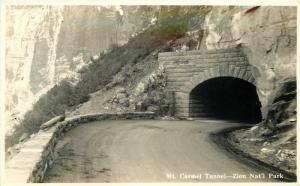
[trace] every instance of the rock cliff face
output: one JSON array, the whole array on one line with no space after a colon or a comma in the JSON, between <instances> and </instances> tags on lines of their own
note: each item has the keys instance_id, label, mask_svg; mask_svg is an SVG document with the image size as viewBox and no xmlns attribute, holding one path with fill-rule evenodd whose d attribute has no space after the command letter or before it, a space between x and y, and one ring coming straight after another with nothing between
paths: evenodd
<instances>
[{"instance_id":1,"label":"rock cliff face","mask_svg":"<svg viewBox=\"0 0 300 186\"><path fill-rule=\"evenodd\" d=\"M280 82L285 81L286 78L291 78L296 76L296 30L297 14L296 7L235 7L227 6L225 7L213 7L209 14L206 17L205 26L204 41L201 47L202 50L209 49L216 49L232 47L239 44L244 48L244 52L247 57L249 62L253 67L252 71L255 77L256 81L257 92L263 107L262 110L263 117L266 117L267 111L267 107L274 98L275 90L278 86Z\"/></svg>"},{"instance_id":2,"label":"rock cliff face","mask_svg":"<svg viewBox=\"0 0 300 186\"><path fill-rule=\"evenodd\" d=\"M257 91L262 107L262 116L264 120L250 129L238 130L232 133L230 138L234 139L234 144L251 156L285 171L292 174L296 177L296 109L296 67L297 13L296 7L214 7L206 18L205 33L205 42L201 45L202 49L212 49L227 48L232 46L241 45L249 62L253 66L252 72L255 77Z\"/></svg>"},{"instance_id":3,"label":"rock cliff face","mask_svg":"<svg viewBox=\"0 0 300 186\"><path fill-rule=\"evenodd\" d=\"M39 95L46 92L54 79L55 65L54 67L56 57L55 50L57 43L58 36L61 25L62 15L61 16L62 7L30 6L31 7L15 6L8 6L6 10L7 11L6 18L6 82L7 94L6 110L10 111L14 110L13 115L16 117L21 114L29 108L32 102L35 102ZM32 92L30 88L31 86L38 78L40 80L39 84L34 85L41 89L38 91Z\"/></svg>"},{"instance_id":4,"label":"rock cliff face","mask_svg":"<svg viewBox=\"0 0 300 186\"><path fill-rule=\"evenodd\" d=\"M139 7L135 6L131 7L109 6L7 6L6 11L6 86L7 93L6 100L6 111L8 116L9 123L18 123L24 113L29 110L36 101L53 86L63 79L66 78L76 81L78 77L78 71L89 62L90 57L95 55L99 56L101 52L105 52L113 45L121 45L127 42L132 33L140 30L143 25L134 25L133 21L138 22L138 16L133 16L139 12ZM146 20L151 20L151 10Z\"/></svg>"}]
</instances>

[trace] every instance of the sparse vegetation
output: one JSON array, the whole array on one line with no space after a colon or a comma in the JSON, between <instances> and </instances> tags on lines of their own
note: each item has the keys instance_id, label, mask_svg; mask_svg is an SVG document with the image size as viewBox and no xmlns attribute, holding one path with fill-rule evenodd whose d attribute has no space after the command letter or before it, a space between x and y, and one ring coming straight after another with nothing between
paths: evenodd
<instances>
[{"instance_id":1,"label":"sparse vegetation","mask_svg":"<svg viewBox=\"0 0 300 186\"><path fill-rule=\"evenodd\" d=\"M112 81L114 75L116 74L126 65L134 64L143 59L156 49L163 48L167 51L171 42L185 35L188 30L192 27L191 24L195 26L202 23L194 20L204 20L204 16L208 12L207 9L198 9L194 11L188 11L187 7L182 8L178 7L168 7L166 11L160 9L157 13L158 21L156 25L153 25L135 37L131 38L127 44L120 47L116 46L112 46L109 52L105 54L103 54L99 60L92 63L85 69L80 71L80 80L75 86L67 81L63 81L56 85L36 102L32 110L26 113L24 119L19 126L17 126L13 135L6 137L6 149L11 146L17 143L21 135L24 133L32 134L38 131L41 124L42 124L53 117L64 113L66 109L87 101L89 98L89 94L101 89L107 84Z\"/></svg>"},{"instance_id":2,"label":"sparse vegetation","mask_svg":"<svg viewBox=\"0 0 300 186\"><path fill-rule=\"evenodd\" d=\"M41 124L58 115L63 114L66 109L84 102L88 100L88 95L98 89L100 89L112 80L113 76L126 64L134 63L148 54L148 50L144 48L138 49L129 49L124 46L124 47L113 48L112 51L106 54L103 59L95 63L90 64L86 71L82 72L80 81L74 86L67 81L63 81L56 85L44 95L34 104L33 109L26 113L23 120L20 125L17 126L13 135L6 137L6 148L7 148L17 143L20 137L23 133L27 133L31 134L38 131Z\"/></svg>"}]
</instances>

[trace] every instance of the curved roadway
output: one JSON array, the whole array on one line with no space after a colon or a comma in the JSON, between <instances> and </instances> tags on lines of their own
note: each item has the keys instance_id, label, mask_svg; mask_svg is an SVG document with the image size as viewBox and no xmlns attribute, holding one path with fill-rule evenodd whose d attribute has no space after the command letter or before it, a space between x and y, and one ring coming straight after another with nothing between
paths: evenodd
<instances>
[{"instance_id":1,"label":"curved roadway","mask_svg":"<svg viewBox=\"0 0 300 186\"><path fill-rule=\"evenodd\" d=\"M73 129L66 134L62 141L58 143L59 150L58 152L59 156L51 168L47 173L44 181L47 182L215 182L254 182L275 181L268 178L268 173L257 170L241 163L232 156L212 142L209 137L209 134L227 127L238 126L242 124L217 121L161 121L153 120L149 121L137 120L125 120L123 121L99 121L81 125Z\"/></svg>"}]
</instances>

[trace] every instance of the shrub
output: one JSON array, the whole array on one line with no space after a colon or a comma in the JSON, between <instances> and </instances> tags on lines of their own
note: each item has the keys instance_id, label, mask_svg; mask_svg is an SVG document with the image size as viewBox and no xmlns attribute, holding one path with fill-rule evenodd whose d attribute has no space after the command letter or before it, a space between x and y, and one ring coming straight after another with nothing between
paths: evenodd
<instances>
[{"instance_id":1,"label":"shrub","mask_svg":"<svg viewBox=\"0 0 300 186\"><path fill-rule=\"evenodd\" d=\"M67 81L63 81L56 85L38 100L34 105L32 109L25 114L24 119L19 126L17 126L14 133L10 136L6 136L6 148L17 143L21 135L25 132L31 134L38 131L41 124L56 116L64 113L65 109L79 104L85 102L89 99L89 94L100 89L113 80L113 76L119 72L124 65L132 65L143 59L156 49L161 48L166 51L168 48L167 44L169 41L173 41L185 35L186 31L191 27L191 23L189 20L193 17L200 16L200 19L203 19L204 15L199 9L189 12L187 8L172 7L166 11L161 11L158 15L158 21L157 25L152 26L147 29L133 38L131 38L127 44L121 47L115 45L111 46L108 53L101 53L100 59L91 64L85 69L80 72L80 81L74 86Z\"/></svg>"}]
</instances>

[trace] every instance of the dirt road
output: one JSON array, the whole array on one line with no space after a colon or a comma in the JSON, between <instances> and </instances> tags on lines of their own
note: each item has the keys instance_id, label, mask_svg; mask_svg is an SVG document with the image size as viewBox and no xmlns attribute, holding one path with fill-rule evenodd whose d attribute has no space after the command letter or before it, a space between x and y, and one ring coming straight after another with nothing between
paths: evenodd
<instances>
[{"instance_id":1,"label":"dirt road","mask_svg":"<svg viewBox=\"0 0 300 186\"><path fill-rule=\"evenodd\" d=\"M154 121L127 120L125 121L99 121L81 125L67 133L63 140L58 144L59 148L59 157L55 162L53 166L48 172L45 178L45 182L213 182L215 181L222 182L277 181L269 179L269 174L265 172L255 170L239 162L211 141L209 137L210 133L226 127L237 126L241 125L215 121Z\"/></svg>"}]
</instances>

